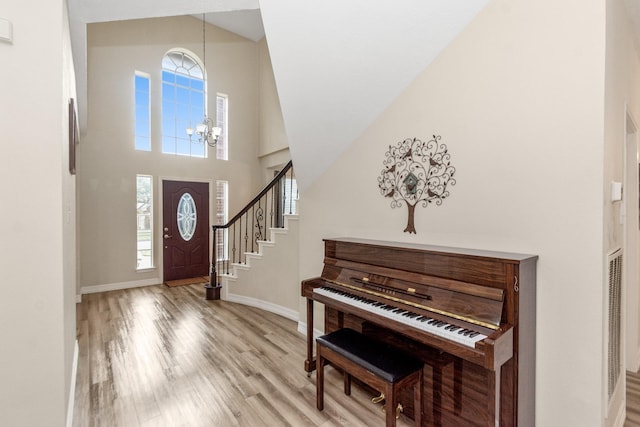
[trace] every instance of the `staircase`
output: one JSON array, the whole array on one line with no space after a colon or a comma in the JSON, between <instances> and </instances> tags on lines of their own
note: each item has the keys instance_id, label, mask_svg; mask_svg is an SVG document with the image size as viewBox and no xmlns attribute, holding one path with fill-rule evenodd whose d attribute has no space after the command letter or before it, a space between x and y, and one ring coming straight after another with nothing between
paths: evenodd
<instances>
[{"instance_id":1,"label":"staircase","mask_svg":"<svg viewBox=\"0 0 640 427\"><path fill-rule=\"evenodd\" d=\"M284 215L284 227L270 228L268 240L261 240L257 242L257 252L246 252L246 263L231 263L228 273L219 275L222 299L263 309L293 320L298 321L299 286L298 269L298 215Z\"/></svg>"},{"instance_id":2,"label":"staircase","mask_svg":"<svg viewBox=\"0 0 640 427\"><path fill-rule=\"evenodd\" d=\"M211 283L207 287L207 299L221 299L257 307L297 321L298 315L299 291L298 266L298 241L297 190L291 161L289 162L267 186L246 206L226 224L213 226L213 241Z\"/></svg>"}]
</instances>

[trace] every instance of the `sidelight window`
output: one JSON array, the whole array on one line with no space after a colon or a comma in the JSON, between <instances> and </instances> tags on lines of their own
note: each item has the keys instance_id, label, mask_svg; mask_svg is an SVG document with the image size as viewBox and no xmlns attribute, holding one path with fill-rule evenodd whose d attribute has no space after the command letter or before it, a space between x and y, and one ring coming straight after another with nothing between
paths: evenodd
<instances>
[{"instance_id":1,"label":"sidelight window","mask_svg":"<svg viewBox=\"0 0 640 427\"><path fill-rule=\"evenodd\" d=\"M153 197L152 176L146 175L136 175L137 213L137 269L147 269L153 267Z\"/></svg>"},{"instance_id":2,"label":"sidelight window","mask_svg":"<svg viewBox=\"0 0 640 427\"><path fill-rule=\"evenodd\" d=\"M134 77L135 105L135 150L151 151L150 124L150 80L149 76L141 72L136 72Z\"/></svg>"},{"instance_id":3,"label":"sidelight window","mask_svg":"<svg viewBox=\"0 0 640 427\"><path fill-rule=\"evenodd\" d=\"M216 220L216 224L223 225L228 222L228 181L216 181L216 204L215 208ZM216 253L219 260L222 260L226 258L226 250L228 238L228 230L225 229L222 235L218 235L218 238L216 242Z\"/></svg>"},{"instance_id":4,"label":"sidelight window","mask_svg":"<svg viewBox=\"0 0 640 427\"><path fill-rule=\"evenodd\" d=\"M228 160L228 96L223 94L217 94L216 101L216 125L222 129L221 134L216 145L216 158L219 160Z\"/></svg>"}]
</instances>

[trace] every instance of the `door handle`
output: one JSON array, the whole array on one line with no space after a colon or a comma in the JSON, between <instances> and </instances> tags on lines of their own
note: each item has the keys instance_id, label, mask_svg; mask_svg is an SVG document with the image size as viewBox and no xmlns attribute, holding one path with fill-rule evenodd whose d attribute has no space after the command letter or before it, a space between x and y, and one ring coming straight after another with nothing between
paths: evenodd
<instances>
[{"instance_id":1,"label":"door handle","mask_svg":"<svg viewBox=\"0 0 640 427\"><path fill-rule=\"evenodd\" d=\"M168 239L173 237L172 236L167 234L164 234L164 239Z\"/></svg>"}]
</instances>

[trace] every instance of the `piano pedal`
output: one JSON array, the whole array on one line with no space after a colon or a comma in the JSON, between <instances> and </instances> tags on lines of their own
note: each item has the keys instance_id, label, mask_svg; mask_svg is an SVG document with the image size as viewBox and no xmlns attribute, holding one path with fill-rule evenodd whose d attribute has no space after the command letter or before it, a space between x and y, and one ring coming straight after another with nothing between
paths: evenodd
<instances>
[{"instance_id":1,"label":"piano pedal","mask_svg":"<svg viewBox=\"0 0 640 427\"><path fill-rule=\"evenodd\" d=\"M400 416L403 411L403 407L399 402L396 409L396 419L399 419ZM386 411L386 407L383 405L381 408L381 409L384 413Z\"/></svg>"},{"instance_id":2,"label":"piano pedal","mask_svg":"<svg viewBox=\"0 0 640 427\"><path fill-rule=\"evenodd\" d=\"M384 393L381 393L380 395L371 399L372 403L376 404L381 402L386 399ZM384 407L383 408L384 410Z\"/></svg>"}]
</instances>

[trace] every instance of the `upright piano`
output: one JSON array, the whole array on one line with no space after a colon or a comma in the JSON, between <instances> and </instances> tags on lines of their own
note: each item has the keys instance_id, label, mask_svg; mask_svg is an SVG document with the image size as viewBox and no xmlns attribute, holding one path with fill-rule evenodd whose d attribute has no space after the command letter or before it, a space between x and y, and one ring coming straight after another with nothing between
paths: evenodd
<instances>
[{"instance_id":1,"label":"upright piano","mask_svg":"<svg viewBox=\"0 0 640 427\"><path fill-rule=\"evenodd\" d=\"M324 304L324 333L348 326L420 357L425 362L423 390L423 426L535 426L535 289L537 256L498 252L348 238L324 239L324 265L321 276L302 281L302 294L307 300L307 357L304 369L310 373L315 369L314 342L314 301ZM410 396L401 403L412 417L413 407Z\"/></svg>"}]
</instances>

